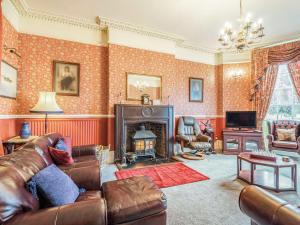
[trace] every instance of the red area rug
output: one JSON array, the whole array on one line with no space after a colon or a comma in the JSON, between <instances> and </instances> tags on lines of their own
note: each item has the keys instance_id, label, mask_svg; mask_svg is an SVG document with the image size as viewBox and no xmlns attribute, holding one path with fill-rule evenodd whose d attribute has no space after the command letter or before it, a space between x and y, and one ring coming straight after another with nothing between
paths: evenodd
<instances>
[{"instance_id":1,"label":"red area rug","mask_svg":"<svg viewBox=\"0 0 300 225\"><path fill-rule=\"evenodd\" d=\"M130 177L137 176L141 176L145 175L150 177L158 187L163 188L180 185L195 182L202 181L210 178L194 170L182 163L173 163L171 164L167 164L155 166L151 166L142 168L122 170L115 172L117 179L124 179Z\"/></svg>"}]
</instances>

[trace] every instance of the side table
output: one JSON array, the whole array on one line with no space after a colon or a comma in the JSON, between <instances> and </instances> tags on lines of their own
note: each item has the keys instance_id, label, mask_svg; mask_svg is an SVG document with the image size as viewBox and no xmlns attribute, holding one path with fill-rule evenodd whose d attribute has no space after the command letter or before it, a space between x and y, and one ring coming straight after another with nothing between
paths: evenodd
<instances>
[{"instance_id":1,"label":"side table","mask_svg":"<svg viewBox=\"0 0 300 225\"><path fill-rule=\"evenodd\" d=\"M22 139L20 136L16 136L14 137L3 141L4 153L5 154L10 154L17 148L33 140L39 136L30 136L30 137L26 139Z\"/></svg>"}]
</instances>

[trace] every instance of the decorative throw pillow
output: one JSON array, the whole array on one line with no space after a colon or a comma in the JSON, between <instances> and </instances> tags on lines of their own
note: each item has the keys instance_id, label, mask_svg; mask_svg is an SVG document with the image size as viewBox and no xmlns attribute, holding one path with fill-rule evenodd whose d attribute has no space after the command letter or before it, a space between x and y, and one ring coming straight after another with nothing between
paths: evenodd
<instances>
[{"instance_id":1,"label":"decorative throw pillow","mask_svg":"<svg viewBox=\"0 0 300 225\"><path fill-rule=\"evenodd\" d=\"M27 189L38 199L42 199L52 206L59 206L67 204L74 203L78 197L80 193L80 189L76 185L69 176L66 175L66 174L53 164L52 164L39 172L32 177L31 181L27 183Z\"/></svg>"},{"instance_id":2,"label":"decorative throw pillow","mask_svg":"<svg viewBox=\"0 0 300 225\"><path fill-rule=\"evenodd\" d=\"M49 151L52 158L56 164L61 165L70 165L74 163L74 161L72 157L69 153L69 152L62 150L51 147L49 147Z\"/></svg>"},{"instance_id":3,"label":"decorative throw pillow","mask_svg":"<svg viewBox=\"0 0 300 225\"><path fill-rule=\"evenodd\" d=\"M55 163L61 165L69 165L74 163L74 161L72 157L72 151L71 138L69 137L65 137L60 139L59 139L55 146L53 147L49 147L49 151Z\"/></svg>"},{"instance_id":4,"label":"decorative throw pillow","mask_svg":"<svg viewBox=\"0 0 300 225\"><path fill-rule=\"evenodd\" d=\"M64 138L60 138L54 147L54 148L62 150L69 152L70 155L72 155L72 147L71 138L69 137L62 137Z\"/></svg>"},{"instance_id":5,"label":"decorative throw pillow","mask_svg":"<svg viewBox=\"0 0 300 225\"><path fill-rule=\"evenodd\" d=\"M296 132L295 128L290 128L292 129L277 129L277 136L279 141L296 141L296 137L295 132Z\"/></svg>"}]
</instances>

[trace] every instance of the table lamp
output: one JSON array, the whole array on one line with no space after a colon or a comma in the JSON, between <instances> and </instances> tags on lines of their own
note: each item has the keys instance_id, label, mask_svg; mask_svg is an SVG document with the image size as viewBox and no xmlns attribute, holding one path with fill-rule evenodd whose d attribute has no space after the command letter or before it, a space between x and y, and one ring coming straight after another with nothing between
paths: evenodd
<instances>
[{"instance_id":1,"label":"table lamp","mask_svg":"<svg viewBox=\"0 0 300 225\"><path fill-rule=\"evenodd\" d=\"M56 114L63 113L62 109L60 108L56 102L56 98L55 97L56 93L54 92L40 92L40 94L39 99L37 103L30 111L32 113L46 114L45 115L45 134L47 133L48 123L48 114Z\"/></svg>"}]
</instances>

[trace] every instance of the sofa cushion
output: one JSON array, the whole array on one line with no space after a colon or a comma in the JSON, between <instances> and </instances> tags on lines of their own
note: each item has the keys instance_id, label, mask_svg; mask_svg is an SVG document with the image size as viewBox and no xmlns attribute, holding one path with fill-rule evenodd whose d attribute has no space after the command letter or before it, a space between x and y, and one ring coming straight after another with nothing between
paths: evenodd
<instances>
[{"instance_id":1,"label":"sofa cushion","mask_svg":"<svg viewBox=\"0 0 300 225\"><path fill-rule=\"evenodd\" d=\"M101 191L87 191L85 192L80 194L76 200L76 202L86 201L98 199L101 199L102 197Z\"/></svg>"},{"instance_id":2,"label":"sofa cushion","mask_svg":"<svg viewBox=\"0 0 300 225\"><path fill-rule=\"evenodd\" d=\"M0 224L1 224L8 220L17 214L29 211L35 211L39 209L39 202L25 189L25 185L23 177L21 176L13 166L0 166Z\"/></svg>"},{"instance_id":3,"label":"sofa cushion","mask_svg":"<svg viewBox=\"0 0 300 225\"><path fill-rule=\"evenodd\" d=\"M281 148L296 149L298 148L297 142L283 141L275 141L271 144L275 147Z\"/></svg>"},{"instance_id":4,"label":"sofa cushion","mask_svg":"<svg viewBox=\"0 0 300 225\"><path fill-rule=\"evenodd\" d=\"M53 164L42 170L34 176L32 177L31 181L36 184L39 197L44 199L53 206L59 206L67 204L74 203L79 195L79 189L69 176L68 176L57 167Z\"/></svg>"},{"instance_id":5,"label":"sofa cushion","mask_svg":"<svg viewBox=\"0 0 300 225\"><path fill-rule=\"evenodd\" d=\"M127 179L108 182L104 183L102 187L104 198L106 199L107 203L108 218L109 224L119 224L124 223L142 218L162 212L166 209L166 198L162 191L150 180L150 178L143 176L138 177L132 177Z\"/></svg>"}]
</instances>

